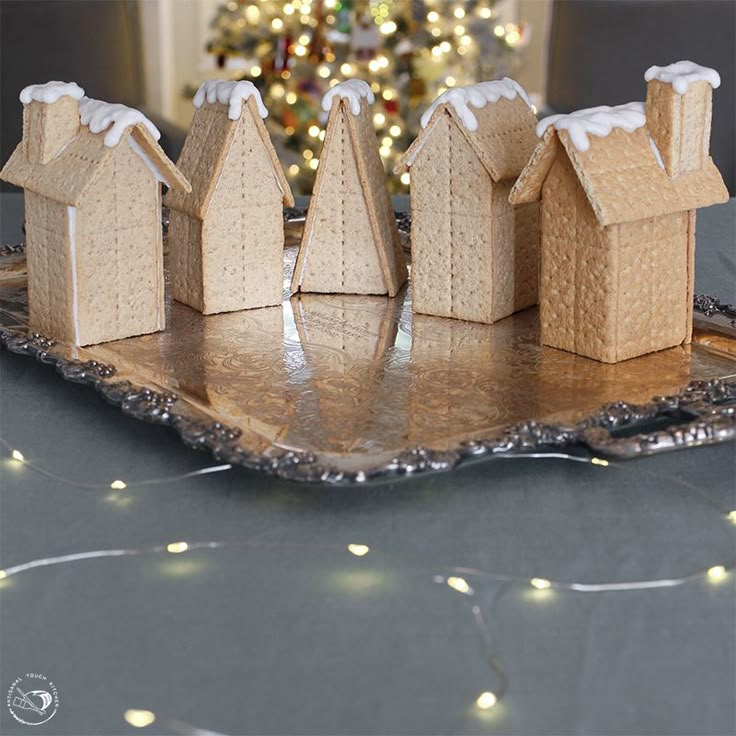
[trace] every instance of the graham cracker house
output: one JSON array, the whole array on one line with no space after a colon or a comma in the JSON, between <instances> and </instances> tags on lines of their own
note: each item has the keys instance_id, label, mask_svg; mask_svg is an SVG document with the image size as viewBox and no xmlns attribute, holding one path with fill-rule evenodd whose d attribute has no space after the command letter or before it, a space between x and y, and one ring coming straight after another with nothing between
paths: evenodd
<instances>
[{"instance_id":1,"label":"graham cracker house","mask_svg":"<svg viewBox=\"0 0 736 736\"><path fill-rule=\"evenodd\" d=\"M283 257L284 241L283 206L293 206L294 200L263 120L268 113L253 83L212 80L202 84L194 97L195 115L177 164L193 184L191 193L170 191L164 201L170 209L169 266L173 298L207 314L219 313L281 304L283 291Z\"/></svg>"},{"instance_id":2,"label":"graham cracker house","mask_svg":"<svg viewBox=\"0 0 736 736\"><path fill-rule=\"evenodd\" d=\"M30 329L50 337L80 346L154 332L164 329L164 286L161 211L161 183L184 192L190 185L158 145L159 132L139 111L120 105L88 99L81 88L72 83L52 82L25 88L19 96L23 105L23 138L0 173L0 178L24 189Z\"/></svg>"},{"instance_id":3,"label":"graham cracker house","mask_svg":"<svg viewBox=\"0 0 736 736\"><path fill-rule=\"evenodd\" d=\"M547 118L537 126L541 141L511 192L510 201L515 205L541 201L541 275L540 314L542 343L608 363L613 363L691 341L696 208L728 200L728 191L709 154L712 90L721 82L716 72L689 62L679 62L666 67L651 67L644 76L648 83L646 103L631 103L615 107L599 107Z\"/></svg>"},{"instance_id":4,"label":"graham cracker house","mask_svg":"<svg viewBox=\"0 0 736 736\"><path fill-rule=\"evenodd\" d=\"M331 87L322 100L322 110L329 113L325 137L311 200L291 285L292 291L356 294L370 294L395 296L407 278L407 270L391 203L370 110L374 97L368 84L360 80L349 80Z\"/></svg>"},{"instance_id":5,"label":"graham cracker house","mask_svg":"<svg viewBox=\"0 0 736 736\"><path fill-rule=\"evenodd\" d=\"M509 191L536 146L535 128L537 121L523 89L513 80L507 78L448 90L439 96L421 118L421 132L395 167L394 173L410 172L412 227L411 235L413 308L414 312L486 323L492 323L538 302L538 205L532 204L514 210L508 202Z\"/></svg>"}]
</instances>

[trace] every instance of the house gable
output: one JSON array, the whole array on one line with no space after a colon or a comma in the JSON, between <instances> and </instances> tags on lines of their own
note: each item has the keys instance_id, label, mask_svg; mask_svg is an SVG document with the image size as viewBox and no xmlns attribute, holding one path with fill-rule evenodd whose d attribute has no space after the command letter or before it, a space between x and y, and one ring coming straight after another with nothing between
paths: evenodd
<instances>
[{"instance_id":1,"label":"house gable","mask_svg":"<svg viewBox=\"0 0 736 736\"><path fill-rule=\"evenodd\" d=\"M256 127L246 118L245 123L241 120L235 126L229 149L224 156L216 183L211 194L207 213L217 209L230 208L257 207L276 203L280 207L283 197L283 192L273 172L273 165Z\"/></svg>"},{"instance_id":2,"label":"house gable","mask_svg":"<svg viewBox=\"0 0 736 736\"><path fill-rule=\"evenodd\" d=\"M270 166L258 168L257 176L253 176L250 159L246 173L250 170L250 178L254 183L258 182L258 175L267 176L277 183L284 206L293 206L294 202L291 192L263 121L258 111L256 100L252 97L243 103L243 112L237 120L228 118L228 108L219 102L205 103L196 111L177 165L192 182L192 194L169 192L165 199L166 206L199 219L205 218L215 195L222 182L223 172L230 178L228 161L236 136L247 135L251 145L251 155L260 156L255 146L259 146ZM250 129L240 133L245 127ZM246 154L241 151L239 157Z\"/></svg>"},{"instance_id":3,"label":"house gable","mask_svg":"<svg viewBox=\"0 0 736 736\"><path fill-rule=\"evenodd\" d=\"M411 169L412 165L424 154L423 150L428 138L432 136L438 120L449 117L471 146L493 180L498 181L518 176L531 156L537 142L535 131L537 120L531 109L520 96L511 100L502 98L481 108L473 108L473 115L477 118L478 126L475 131L468 130L453 106L448 104L439 105L428 122L394 168L394 173L398 174Z\"/></svg>"},{"instance_id":4,"label":"house gable","mask_svg":"<svg viewBox=\"0 0 736 736\"><path fill-rule=\"evenodd\" d=\"M79 337L80 345L104 341L111 334L131 334L146 314L145 331L154 331L163 327L163 253L160 219L160 190L157 179L151 175L149 166L134 149L123 141L115 147L98 174L97 184L86 192L74 214L74 231L79 320L82 327Z\"/></svg>"}]
</instances>

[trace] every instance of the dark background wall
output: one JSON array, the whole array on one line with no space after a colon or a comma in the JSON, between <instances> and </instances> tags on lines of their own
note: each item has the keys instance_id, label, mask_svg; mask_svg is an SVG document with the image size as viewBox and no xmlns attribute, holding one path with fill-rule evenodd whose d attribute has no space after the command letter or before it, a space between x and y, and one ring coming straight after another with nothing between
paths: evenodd
<instances>
[{"instance_id":1,"label":"dark background wall","mask_svg":"<svg viewBox=\"0 0 736 736\"><path fill-rule=\"evenodd\" d=\"M732 0L554 0L551 27L547 92L547 104L559 113L605 104L612 105L645 99L644 71L653 64L662 65L685 59L717 69L723 82L713 95L712 155L733 195L736 189L735 159L736 131L736 2Z\"/></svg>"}]
</instances>

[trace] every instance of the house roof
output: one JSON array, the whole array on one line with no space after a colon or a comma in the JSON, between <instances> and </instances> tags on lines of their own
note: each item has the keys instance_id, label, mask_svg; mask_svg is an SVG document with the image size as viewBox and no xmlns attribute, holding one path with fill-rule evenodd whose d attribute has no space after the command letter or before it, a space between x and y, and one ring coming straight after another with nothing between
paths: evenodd
<instances>
[{"instance_id":1,"label":"house roof","mask_svg":"<svg viewBox=\"0 0 736 736\"><path fill-rule=\"evenodd\" d=\"M218 102L205 102L196 111L177 165L189 179L192 185L192 192L185 194L174 191L168 192L164 202L171 208L200 219L204 218L207 212L239 125L244 124L255 125L272 166L274 175L281 190L283 202L286 206L294 206L294 199L258 107L258 101L252 96L244 101L241 115L236 119L230 119L228 105Z\"/></svg>"},{"instance_id":2,"label":"house roof","mask_svg":"<svg viewBox=\"0 0 736 736\"><path fill-rule=\"evenodd\" d=\"M546 129L533 154L511 191L510 200L511 204L521 204L540 200L543 184L557 156L563 150L568 157L599 223L604 226L695 209L728 200L728 192L720 174L710 158L701 169L670 178L658 160L659 153L646 128L641 127L628 131L623 128L614 128L605 136L590 135L588 150L580 150L574 143L568 131L551 126Z\"/></svg>"},{"instance_id":3,"label":"house roof","mask_svg":"<svg viewBox=\"0 0 736 736\"><path fill-rule=\"evenodd\" d=\"M92 133L89 127L82 126L77 136L53 159L44 165L32 162L27 159L24 140L18 145L0 173L0 177L10 183L69 206L78 206L117 147L105 145L103 133ZM131 138L137 144L147 163L165 183L173 189L188 190L189 184L187 180L170 160L144 125L135 123L122 133L121 142Z\"/></svg>"},{"instance_id":4,"label":"house roof","mask_svg":"<svg viewBox=\"0 0 736 736\"><path fill-rule=\"evenodd\" d=\"M463 134L494 181L517 177L527 162L537 142L535 131L537 119L532 110L520 95L510 99L503 97L494 102L472 110L477 122L477 129L472 131L467 128L455 107L448 102L437 106L428 122L394 168L394 173L398 174L410 169L414 161L419 157L427 139L431 136L437 120L444 115L449 115Z\"/></svg>"}]
</instances>

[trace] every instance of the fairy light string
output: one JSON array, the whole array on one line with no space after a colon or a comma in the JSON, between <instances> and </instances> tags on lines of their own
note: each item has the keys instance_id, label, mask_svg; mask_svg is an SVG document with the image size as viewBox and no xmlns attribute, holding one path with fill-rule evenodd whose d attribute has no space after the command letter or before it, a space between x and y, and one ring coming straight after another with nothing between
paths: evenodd
<instances>
[{"instance_id":1,"label":"fairy light string","mask_svg":"<svg viewBox=\"0 0 736 736\"><path fill-rule=\"evenodd\" d=\"M137 480L114 479L108 483L103 482L93 483L74 480L49 471L36 463L28 460L21 451L0 437L0 444L8 450L11 462L29 469L56 482L82 489L95 490L110 489L120 491L128 488L161 485L191 478L233 470L233 466L229 464L213 465L176 475ZM512 460L535 459L557 459L585 464L603 468L613 468L624 471L629 470L624 464L597 457L588 457L555 451L551 452L538 452L515 455L495 454L494 459ZM637 464L636 471L658 480L663 480L689 491L698 496L706 503L720 512L727 520L736 525L736 509L727 508L713 499L699 487L679 477L648 471Z\"/></svg>"},{"instance_id":2,"label":"fairy light string","mask_svg":"<svg viewBox=\"0 0 736 736\"><path fill-rule=\"evenodd\" d=\"M209 466L177 475L139 480L129 480L115 479L108 483L93 483L73 480L49 471L37 464L28 460L22 452L15 448L0 436L0 444L9 451L11 461L18 464L54 481L82 489L99 490L105 489L124 490L129 487L136 487L166 484L204 475L227 471L234 467L230 464L225 464Z\"/></svg>"},{"instance_id":3,"label":"fairy light string","mask_svg":"<svg viewBox=\"0 0 736 736\"><path fill-rule=\"evenodd\" d=\"M503 698L509 687L508 678L496 651L490 627L477 600L474 586L484 581L499 584L491 610L509 587L513 586L541 591L547 590L583 594L604 594L627 593L673 588L700 581L716 585L728 579L736 567L736 559L676 577L614 582L585 582L556 580L538 576L529 577L474 568L457 566L446 568L446 573L431 575L432 582L448 587L453 594L461 596L470 604L470 614L481 641L485 658L494 677L493 687L477 693L474 706L480 711L489 711ZM30 560L0 570L0 590L3 581L39 568L79 563L90 560L152 555L182 554L197 551L210 551L228 548L269 547L280 548L289 547L331 549L360 559L375 551L373 547L361 542L352 542L346 545L319 544L303 545L290 545L252 541L177 541L147 547L92 550ZM109 483L84 483L65 478L27 460L23 452L0 437L0 443L8 450L9 461L66 485L87 489L122 489L156 485L233 469L230 464L211 466L172 476L135 481L116 479ZM726 510L695 485L674 476L664 476L644 471L650 475L692 491L722 513L728 521L736 523L736 510ZM588 458L555 452L521 456L498 456L511 459L530 457L558 458L605 468L622 466L601 458ZM127 709L123 719L133 727L146 728L158 720L151 710ZM180 733L215 734L178 721L168 720L169 725L177 724ZM428 575L431 570L404 566L406 572ZM394 564L403 561L395 559Z\"/></svg>"}]
</instances>

